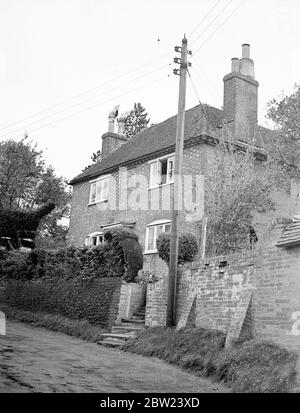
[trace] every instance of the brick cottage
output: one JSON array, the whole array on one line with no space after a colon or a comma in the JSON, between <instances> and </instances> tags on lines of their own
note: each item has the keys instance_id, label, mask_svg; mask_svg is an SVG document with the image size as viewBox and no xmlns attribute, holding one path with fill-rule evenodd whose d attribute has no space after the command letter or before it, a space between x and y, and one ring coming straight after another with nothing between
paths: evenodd
<instances>
[{"instance_id":1,"label":"brick cottage","mask_svg":"<svg viewBox=\"0 0 300 413\"><path fill-rule=\"evenodd\" d=\"M109 114L109 129L102 137L102 152L99 161L71 180L73 192L68 243L74 245L96 245L103 242L103 233L106 229L119 226L131 228L138 234L144 253L144 267L155 272L166 272L166 265L157 258L156 241L158 234L171 229L171 221L170 204L163 202L169 199L172 190L176 127L176 116L145 129L128 141L123 133L125 115L118 118L117 108ZM250 57L250 46L246 43L242 47L242 59L233 58L230 73L224 77L224 110L207 105L198 105L186 111L183 168L183 176L202 177L202 193L195 205L189 206L185 201L179 215L179 224L180 232L191 232L198 236L199 224L205 205L205 179L214 161L216 142L229 131L237 147L245 148L250 142L258 159L265 159L266 153L264 147L272 134L270 130L257 124L258 83L255 79L253 61ZM286 194L273 194L277 205L277 211L272 214L257 216L254 228L259 238L274 218L279 215L289 217L293 216L298 188L294 185L291 192L289 187ZM139 204L135 201L137 194L133 191L138 187ZM183 195L188 192L183 182ZM118 122L118 132L114 130ZM124 196L123 187L127 191Z\"/></svg>"}]
</instances>

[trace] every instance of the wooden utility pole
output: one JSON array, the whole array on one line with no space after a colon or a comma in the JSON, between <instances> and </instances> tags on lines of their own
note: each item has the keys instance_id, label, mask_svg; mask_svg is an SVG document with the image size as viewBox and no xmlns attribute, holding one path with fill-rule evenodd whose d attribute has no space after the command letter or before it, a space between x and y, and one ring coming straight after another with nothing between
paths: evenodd
<instances>
[{"instance_id":1,"label":"wooden utility pole","mask_svg":"<svg viewBox=\"0 0 300 413\"><path fill-rule=\"evenodd\" d=\"M178 220L182 190L182 169L183 157L184 135L185 113L186 85L186 79L188 64L187 59L187 55L192 53L187 50L187 40L184 35L181 48L175 46L175 52L181 52L181 58L174 58L174 62L180 64L180 69L174 69L174 74L180 75L177 123L174 172L174 180L173 191L171 191L171 204L172 220L171 237L168 286L167 313L166 323L167 327L171 327L175 325L176 319L175 308L176 310L176 294L177 274L178 252Z\"/></svg>"}]
</instances>

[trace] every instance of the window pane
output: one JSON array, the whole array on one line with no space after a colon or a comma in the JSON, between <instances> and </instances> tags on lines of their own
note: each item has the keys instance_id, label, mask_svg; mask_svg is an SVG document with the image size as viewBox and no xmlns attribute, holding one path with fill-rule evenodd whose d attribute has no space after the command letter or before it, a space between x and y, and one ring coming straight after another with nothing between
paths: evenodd
<instances>
[{"instance_id":1,"label":"window pane","mask_svg":"<svg viewBox=\"0 0 300 413\"><path fill-rule=\"evenodd\" d=\"M85 245L88 246L89 246L90 241L89 243L90 240L90 237L86 237L85 240Z\"/></svg>"},{"instance_id":2,"label":"window pane","mask_svg":"<svg viewBox=\"0 0 300 413\"><path fill-rule=\"evenodd\" d=\"M163 225L159 225L158 227L157 225L157 239L158 237L163 231Z\"/></svg>"},{"instance_id":3,"label":"window pane","mask_svg":"<svg viewBox=\"0 0 300 413\"><path fill-rule=\"evenodd\" d=\"M92 245L95 246L97 245L97 237L92 237Z\"/></svg>"},{"instance_id":4,"label":"window pane","mask_svg":"<svg viewBox=\"0 0 300 413\"><path fill-rule=\"evenodd\" d=\"M173 158L169 158L168 163L168 182L173 182L174 178L173 179L174 167L174 158L172 157Z\"/></svg>"},{"instance_id":5,"label":"window pane","mask_svg":"<svg viewBox=\"0 0 300 413\"><path fill-rule=\"evenodd\" d=\"M109 182L108 178L104 180L103 181L103 196L102 200L107 200L108 198L108 187Z\"/></svg>"},{"instance_id":6,"label":"window pane","mask_svg":"<svg viewBox=\"0 0 300 413\"><path fill-rule=\"evenodd\" d=\"M96 200L96 201L100 201L102 200L103 188L103 180L101 180L97 182L97 188L96 193L97 191Z\"/></svg>"},{"instance_id":7,"label":"window pane","mask_svg":"<svg viewBox=\"0 0 300 413\"><path fill-rule=\"evenodd\" d=\"M91 203L95 202L96 198L96 183L92 183L91 185L91 189L90 202Z\"/></svg>"},{"instance_id":8,"label":"window pane","mask_svg":"<svg viewBox=\"0 0 300 413\"><path fill-rule=\"evenodd\" d=\"M171 230L171 224L165 224L165 230L163 231L167 232L170 232Z\"/></svg>"},{"instance_id":9,"label":"window pane","mask_svg":"<svg viewBox=\"0 0 300 413\"><path fill-rule=\"evenodd\" d=\"M147 228L148 234L148 236L147 241L148 239L147 246L147 250L150 251L154 249L154 238L155 228L153 227L149 227Z\"/></svg>"},{"instance_id":10,"label":"window pane","mask_svg":"<svg viewBox=\"0 0 300 413\"><path fill-rule=\"evenodd\" d=\"M167 159L160 161L161 163L161 184L165 184L167 181L167 174L168 164L168 160Z\"/></svg>"},{"instance_id":11,"label":"window pane","mask_svg":"<svg viewBox=\"0 0 300 413\"><path fill-rule=\"evenodd\" d=\"M159 183L159 163L157 162L153 162L155 163L150 164L150 187L154 187L158 185Z\"/></svg>"}]
</instances>

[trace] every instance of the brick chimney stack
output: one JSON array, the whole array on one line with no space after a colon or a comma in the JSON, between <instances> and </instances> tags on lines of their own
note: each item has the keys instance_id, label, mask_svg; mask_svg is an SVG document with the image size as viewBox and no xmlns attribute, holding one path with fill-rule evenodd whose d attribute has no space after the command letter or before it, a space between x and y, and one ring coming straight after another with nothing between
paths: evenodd
<instances>
[{"instance_id":1,"label":"brick chimney stack","mask_svg":"<svg viewBox=\"0 0 300 413\"><path fill-rule=\"evenodd\" d=\"M123 135L119 133L115 133L115 124L118 114L119 106L116 106L113 111L110 112L108 118L109 119L108 132L102 135L102 154L101 159L105 158L116 150L127 141L127 138Z\"/></svg>"},{"instance_id":2,"label":"brick chimney stack","mask_svg":"<svg viewBox=\"0 0 300 413\"><path fill-rule=\"evenodd\" d=\"M225 122L233 120L235 121L228 124L235 139L239 139L248 142L254 138L257 125L258 88L259 84L255 79L254 68L254 63L250 56L250 44L242 44L242 58L231 58L231 72L224 77L224 94L223 101Z\"/></svg>"}]
</instances>

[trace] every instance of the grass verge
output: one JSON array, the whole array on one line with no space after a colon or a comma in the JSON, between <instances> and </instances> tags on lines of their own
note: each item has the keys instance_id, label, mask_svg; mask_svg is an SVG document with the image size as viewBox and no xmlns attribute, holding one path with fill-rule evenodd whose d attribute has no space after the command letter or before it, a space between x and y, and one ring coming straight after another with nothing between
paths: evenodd
<instances>
[{"instance_id":1,"label":"grass verge","mask_svg":"<svg viewBox=\"0 0 300 413\"><path fill-rule=\"evenodd\" d=\"M154 327L141 332L137 337L130 340L122 347L123 350L146 356L154 356L188 370L202 377L209 377L217 381L222 382L230 386L233 392L270 393L290 392L296 379L296 365L297 355L269 342L252 340L236 343L229 349L224 349L225 339L225 334L218 331L212 331L199 328L185 328L180 330L158 327Z\"/></svg>"},{"instance_id":2,"label":"grass verge","mask_svg":"<svg viewBox=\"0 0 300 413\"><path fill-rule=\"evenodd\" d=\"M6 317L13 320L29 323L36 327L43 327L53 331L64 333L68 335L76 337L92 342L96 342L101 340L101 334L108 330L92 325L87 320L79 320L71 319L55 314L49 314L38 312L33 313L33 312L22 310L2 304L0 306L0 310L4 312Z\"/></svg>"}]
</instances>

